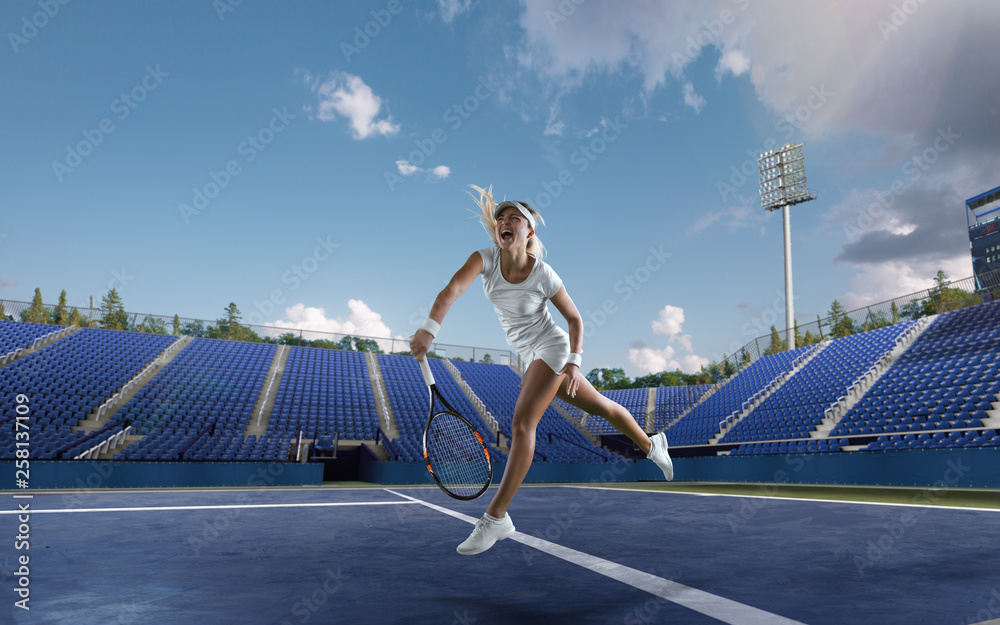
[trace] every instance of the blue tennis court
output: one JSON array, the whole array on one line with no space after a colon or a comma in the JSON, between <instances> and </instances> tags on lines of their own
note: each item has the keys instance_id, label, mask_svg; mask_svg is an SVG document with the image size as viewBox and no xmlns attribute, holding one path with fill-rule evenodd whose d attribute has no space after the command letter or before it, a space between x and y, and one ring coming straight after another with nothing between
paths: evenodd
<instances>
[{"instance_id":1,"label":"blue tennis court","mask_svg":"<svg viewBox=\"0 0 1000 625\"><path fill-rule=\"evenodd\" d=\"M30 502L30 589L30 611L9 607L13 623L404 623L408 624L565 623L805 623L815 625L849 623L974 623L1000 617L1000 570L997 565L1000 510L561 486L524 487L509 511L519 533L479 556L461 557L454 551L484 507L485 500L458 503L434 488L321 488L36 494ZM3 510L0 519L3 535L14 538L19 526L15 510ZM0 569L9 589L17 566L14 554Z\"/></svg>"}]
</instances>

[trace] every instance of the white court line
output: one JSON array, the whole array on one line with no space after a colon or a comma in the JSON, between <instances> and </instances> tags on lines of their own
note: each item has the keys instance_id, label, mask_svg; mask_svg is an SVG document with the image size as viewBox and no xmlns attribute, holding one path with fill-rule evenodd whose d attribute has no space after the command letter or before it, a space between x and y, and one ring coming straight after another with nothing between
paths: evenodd
<instances>
[{"instance_id":1,"label":"white court line","mask_svg":"<svg viewBox=\"0 0 1000 625\"><path fill-rule=\"evenodd\" d=\"M407 505L417 502L403 501L373 501L371 502L341 502L319 503L256 504L250 504L187 506L140 507L116 508L84 508L12 510L0 511L0 514L7 514L14 515L27 513L33 514L94 512L132 512L210 510L235 509L282 508L309 507L377 506L384 505Z\"/></svg>"},{"instance_id":2,"label":"white court line","mask_svg":"<svg viewBox=\"0 0 1000 625\"><path fill-rule=\"evenodd\" d=\"M638 570L516 531L510 539L589 570L721 621L733 625L804 625L800 622L790 619ZM387 489L386 491L420 504L452 517L474 525L478 519Z\"/></svg>"},{"instance_id":3,"label":"white court line","mask_svg":"<svg viewBox=\"0 0 1000 625\"><path fill-rule=\"evenodd\" d=\"M705 497L723 497L746 498L808 502L850 504L882 506L912 507L951 510L961 510L987 512L1000 512L1000 508L988 508L961 506L950 506L931 504L902 503L865 501L846 499L840 500L797 497L787 497L759 494L706 493L652 489L643 489L577 485L559 485L560 488L592 489L622 492L634 492L687 495ZM925 490L917 490L919 494ZM933 492L933 488L926 491Z\"/></svg>"}]
</instances>

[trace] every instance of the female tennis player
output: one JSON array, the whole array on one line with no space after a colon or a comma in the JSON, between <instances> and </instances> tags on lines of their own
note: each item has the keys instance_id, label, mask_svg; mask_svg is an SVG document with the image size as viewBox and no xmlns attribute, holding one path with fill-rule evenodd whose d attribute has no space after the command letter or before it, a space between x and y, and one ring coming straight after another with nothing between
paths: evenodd
<instances>
[{"instance_id":1,"label":"female tennis player","mask_svg":"<svg viewBox=\"0 0 1000 625\"><path fill-rule=\"evenodd\" d=\"M473 188L479 195L480 220L496 246L473 252L436 298L428 317L410 340L411 352L417 360L423 359L451 306L477 276L481 275L486 298L493 303L508 342L527 364L512 420L512 440L506 467L498 490L470 536L456 548L459 554L468 555L480 553L513 534L515 529L507 509L533 462L536 428L544 412L555 396L589 413L601 416L632 440L663 472L666 479L672 480L673 471L665 435L661 433L649 438L625 408L596 391L580 372L583 331L582 318L555 271L543 261L544 247L535 233L536 225L544 222L539 214L524 202L505 201L498 204L492 199L492 189ZM556 325L546 305L551 302L567 322L569 333Z\"/></svg>"}]
</instances>

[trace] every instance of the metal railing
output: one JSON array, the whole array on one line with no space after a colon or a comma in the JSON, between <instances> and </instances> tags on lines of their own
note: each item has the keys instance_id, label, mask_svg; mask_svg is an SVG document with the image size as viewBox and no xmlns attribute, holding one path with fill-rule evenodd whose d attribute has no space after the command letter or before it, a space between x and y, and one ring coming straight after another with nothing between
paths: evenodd
<instances>
[{"instance_id":1,"label":"metal railing","mask_svg":"<svg viewBox=\"0 0 1000 625\"><path fill-rule=\"evenodd\" d=\"M817 342L841 335L855 334L909 320L913 320L990 301L1000 299L1000 288L992 287L981 288L978 284L995 285L1000 284L1000 269L979 276L950 281L943 284L942 288L934 287L846 312L838 317L826 317L798 326L798 332L803 338L808 334L814 336ZM737 373L761 357L771 353L772 334L765 334L749 341L731 355L726 356L719 362L715 386L721 386ZM785 329L777 329L783 347Z\"/></svg>"},{"instance_id":2,"label":"metal railing","mask_svg":"<svg viewBox=\"0 0 1000 625\"><path fill-rule=\"evenodd\" d=\"M378 427L376 433L375 443L377 444L381 441L386 451L389 456L390 460L399 460L400 455L392 443L389 437L381 427Z\"/></svg>"},{"instance_id":3,"label":"metal railing","mask_svg":"<svg viewBox=\"0 0 1000 625\"><path fill-rule=\"evenodd\" d=\"M352 334L323 332L304 329L228 322L224 319L208 320L142 313L124 312L109 314L101 309L85 307L60 307L49 304L38 305L23 301L0 300L0 320L24 321L69 327L71 320L79 327L104 329L253 342L396 354L409 354L409 339L397 337L377 337ZM454 360L483 361L519 366L518 354L510 350L432 342L429 356Z\"/></svg>"}]
</instances>

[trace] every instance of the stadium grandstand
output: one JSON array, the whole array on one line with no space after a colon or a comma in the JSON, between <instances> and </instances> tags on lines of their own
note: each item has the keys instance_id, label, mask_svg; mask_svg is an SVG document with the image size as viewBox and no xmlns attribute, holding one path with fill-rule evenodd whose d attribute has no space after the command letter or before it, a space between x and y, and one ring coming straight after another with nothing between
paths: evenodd
<instances>
[{"instance_id":1,"label":"stadium grandstand","mask_svg":"<svg viewBox=\"0 0 1000 625\"><path fill-rule=\"evenodd\" d=\"M241 340L149 332L133 318L130 331L24 322L9 317L0 323L0 380L4 415L15 415L17 394L31 397L30 422L34 459L67 462L87 460L166 463L259 462L306 465L347 464L347 476L384 475L361 467L410 466L394 479L421 482L421 434L426 417L427 392L415 361L405 353L379 353L377 340L345 344L371 347L364 351L291 344L248 331ZM762 350L752 341L718 369L715 384L603 390L604 394L624 406L646 432L665 431L676 458L761 457L788 454L833 454L838 457L945 448L1000 447L1000 361L1000 302L964 299L956 310L933 311L933 291L891 305L926 313L875 325L870 306L852 334L831 337L818 328L819 341L791 350ZM494 462L503 465L511 441L511 420L520 384L519 363L505 356L506 365L469 359L431 358L432 369L446 398L484 434ZM556 399L546 411L538 427L535 463L573 467L642 465L642 454L605 421ZM0 442L0 459L13 460L17 452L13 437ZM6 311L26 310L26 303L2 302Z\"/></svg>"}]
</instances>

